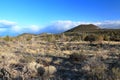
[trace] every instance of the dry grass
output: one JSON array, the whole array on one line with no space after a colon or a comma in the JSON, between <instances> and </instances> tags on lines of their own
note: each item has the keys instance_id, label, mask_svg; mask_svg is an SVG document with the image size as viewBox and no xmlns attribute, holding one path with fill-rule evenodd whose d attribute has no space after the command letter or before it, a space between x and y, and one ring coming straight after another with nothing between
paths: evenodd
<instances>
[{"instance_id":1,"label":"dry grass","mask_svg":"<svg viewBox=\"0 0 120 80\"><path fill-rule=\"evenodd\" d=\"M0 50L0 69L1 71L4 67L6 69L4 70L10 73L8 74L7 72L4 76L2 73L2 76L7 77L5 76L10 74L13 77L9 77L7 78L16 80L21 77L25 79L23 80L33 80L42 79L46 80L46 78L48 79L55 78L52 80L65 80L69 79L82 80L80 79L88 80L92 77L97 76L97 78L96 80L103 80L101 79L107 80L104 78L99 78L104 76L99 74L105 73L106 77L110 77L110 75L108 73L116 75L115 77L120 75L116 74L118 73L115 69L120 67L119 61L120 57L120 42L103 42L102 46L96 43L96 42L92 45L89 44L89 42L58 42L50 43L43 41L35 41L31 43L26 41L22 42L5 42L0 44L1 49ZM106 73L107 70L110 70L111 72ZM114 72L112 72L112 67L113 69ZM109 78L109 80L113 80L111 79ZM93 79L91 80L95 80L96 79ZM112 65L115 64L115 66ZM81 75L82 73L83 75L83 76ZM87 74L84 73L86 72Z\"/></svg>"}]
</instances>

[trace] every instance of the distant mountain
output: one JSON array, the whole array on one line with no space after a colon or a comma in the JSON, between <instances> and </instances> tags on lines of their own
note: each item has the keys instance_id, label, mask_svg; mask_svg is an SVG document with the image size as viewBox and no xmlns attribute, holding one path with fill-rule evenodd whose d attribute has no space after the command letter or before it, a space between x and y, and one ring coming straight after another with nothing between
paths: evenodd
<instances>
[{"instance_id":1,"label":"distant mountain","mask_svg":"<svg viewBox=\"0 0 120 80\"><path fill-rule=\"evenodd\" d=\"M79 25L65 32L80 32L81 31L83 32L86 31L84 32L89 31L97 30L102 29L100 27L92 24L81 24L83 25Z\"/></svg>"},{"instance_id":2,"label":"distant mountain","mask_svg":"<svg viewBox=\"0 0 120 80\"><path fill-rule=\"evenodd\" d=\"M30 36L35 36L37 34L26 33L24 33L17 36L18 37L26 37L26 38Z\"/></svg>"}]
</instances>

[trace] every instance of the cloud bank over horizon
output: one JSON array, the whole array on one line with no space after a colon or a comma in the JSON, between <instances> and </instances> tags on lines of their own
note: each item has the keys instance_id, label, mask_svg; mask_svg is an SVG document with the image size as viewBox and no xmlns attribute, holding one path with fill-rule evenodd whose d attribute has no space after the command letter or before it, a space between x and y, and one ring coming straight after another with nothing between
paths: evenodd
<instances>
[{"instance_id":1,"label":"cloud bank over horizon","mask_svg":"<svg viewBox=\"0 0 120 80\"><path fill-rule=\"evenodd\" d=\"M81 24L93 24L98 26L102 28L109 28L120 29L120 20L116 21L111 21L95 22L83 22L79 21L63 20L59 20L51 22L49 25L42 26L36 25L32 24L34 25L30 25L24 26L26 25L21 26L17 23L13 21L4 20L0 20L0 36L5 36L7 35L12 36L16 36L23 33L32 33L36 34L43 33L60 33L70 29Z\"/></svg>"}]
</instances>

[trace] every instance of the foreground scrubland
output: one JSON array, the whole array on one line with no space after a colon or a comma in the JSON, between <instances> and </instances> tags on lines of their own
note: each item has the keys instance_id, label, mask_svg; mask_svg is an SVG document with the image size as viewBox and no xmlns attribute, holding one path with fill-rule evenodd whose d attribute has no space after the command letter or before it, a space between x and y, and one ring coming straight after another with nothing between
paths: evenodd
<instances>
[{"instance_id":1,"label":"foreground scrubland","mask_svg":"<svg viewBox=\"0 0 120 80\"><path fill-rule=\"evenodd\" d=\"M55 41L55 42L36 40L29 39L25 40L24 39L18 40L11 40L13 41L1 40L0 43L0 79L3 80L119 80L120 78L120 42L113 42L105 41L101 43L93 42L92 43L83 41L71 41L73 42L67 41Z\"/></svg>"}]
</instances>

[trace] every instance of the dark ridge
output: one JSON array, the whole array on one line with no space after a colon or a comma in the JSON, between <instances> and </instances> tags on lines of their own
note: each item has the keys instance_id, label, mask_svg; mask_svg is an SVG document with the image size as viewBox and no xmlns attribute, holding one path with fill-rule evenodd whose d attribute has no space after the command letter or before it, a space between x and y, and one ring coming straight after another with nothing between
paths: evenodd
<instances>
[{"instance_id":1,"label":"dark ridge","mask_svg":"<svg viewBox=\"0 0 120 80\"><path fill-rule=\"evenodd\" d=\"M76 32L83 31L81 32L86 31L97 30L101 28L97 26L92 24L82 24L80 25L79 25L65 32Z\"/></svg>"}]
</instances>

